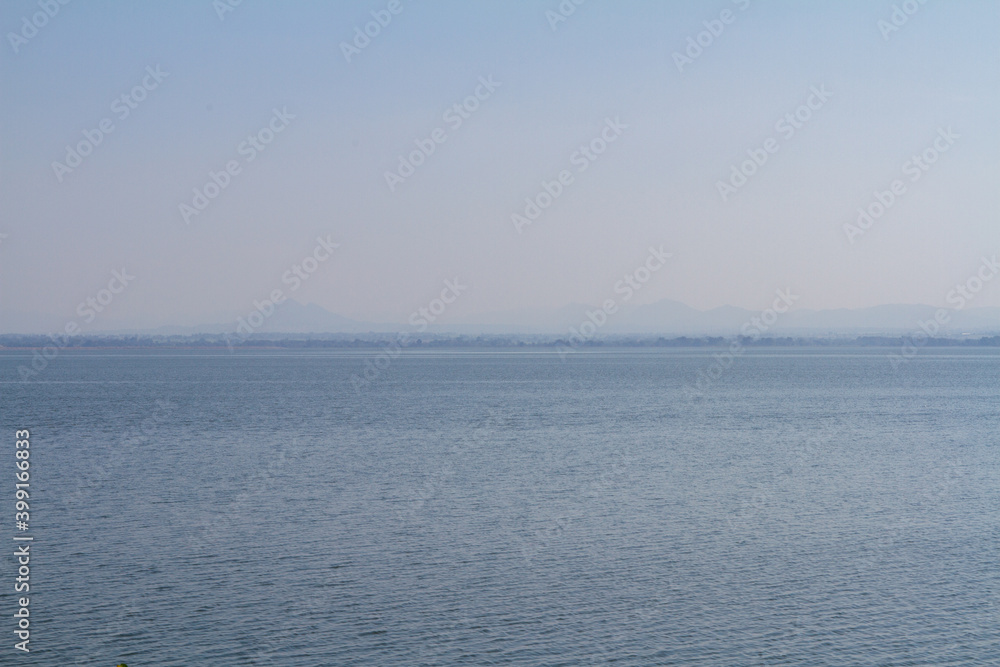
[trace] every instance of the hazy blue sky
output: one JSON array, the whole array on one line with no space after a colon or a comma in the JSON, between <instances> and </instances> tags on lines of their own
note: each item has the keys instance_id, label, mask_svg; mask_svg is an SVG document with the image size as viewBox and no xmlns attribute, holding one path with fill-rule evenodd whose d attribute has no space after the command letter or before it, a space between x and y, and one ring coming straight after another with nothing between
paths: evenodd
<instances>
[{"instance_id":1,"label":"hazy blue sky","mask_svg":"<svg viewBox=\"0 0 1000 667\"><path fill-rule=\"evenodd\" d=\"M7 0L0 6L0 278L0 331L80 319L77 304L99 292L123 266L135 277L89 328L218 322L247 311L274 289L350 317L400 321L441 292L445 278L469 286L447 315L603 301L623 275L643 264L651 244L674 254L635 299L643 304L668 297L701 309L727 304L756 309L772 302L775 288L790 287L808 308L860 307L889 303L945 304L945 294L1000 250L998 183L1000 175L1000 2L896 2L899 30L885 32L895 7L890 1L822 2L634 2L589 0L552 28L560 2L400 1L395 15L385 2L277 2L246 0L220 17L217 2L68 2L33 32L23 24L41 10L37 1ZM511 218L564 169L574 178L550 206L519 234ZM844 227L898 178L906 188L882 217L850 243ZM717 184L770 138L778 150L724 202ZM178 209L234 159L241 170L188 224ZM439 127L446 140L391 192L385 175ZM312 253L321 235L341 244L296 291L282 275ZM114 128L70 173L52 166L106 118ZM274 108L295 115L251 161L245 140L272 123ZM775 123L808 101L813 87L830 93L791 136ZM476 92L481 76L500 84L458 125L445 111ZM341 46L373 19L371 11L392 19L348 62ZM592 163L573 153L601 135L608 118L626 126ZM948 147L926 171L903 170L950 128ZM708 27L718 33L680 72L674 57ZM971 305L1000 306L999 279L982 290ZM133 110L117 100L143 83L149 88Z\"/></svg>"}]
</instances>

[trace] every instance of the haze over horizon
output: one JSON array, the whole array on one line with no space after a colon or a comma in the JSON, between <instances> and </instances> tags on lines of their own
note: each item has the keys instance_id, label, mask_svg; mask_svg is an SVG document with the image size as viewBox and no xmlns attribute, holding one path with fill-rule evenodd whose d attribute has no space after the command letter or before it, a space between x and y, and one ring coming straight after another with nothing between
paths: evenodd
<instances>
[{"instance_id":1,"label":"haze over horizon","mask_svg":"<svg viewBox=\"0 0 1000 667\"><path fill-rule=\"evenodd\" d=\"M936 337L994 336L1000 334L1000 307L975 307L947 310L924 304L891 304L859 309L827 309L793 308L798 295L789 294L790 305L778 298L761 312L730 306L699 310L668 298L649 304L623 304L609 315L600 305L573 303L556 309L530 308L438 318L433 315L434 305L417 309L406 319L376 321L348 318L313 303L303 303L287 297L275 308L260 301L262 315L231 313L194 325L165 325L149 328L127 326L109 317L98 319L88 306L83 312L96 323L85 332L93 336L150 335L180 336L234 334L241 340L253 332L270 338L301 334L364 335L404 335L424 333L449 336L488 335L564 336L583 327L588 338L625 335L678 337L735 336L791 336L809 339L833 337L913 335L924 329ZM25 326L2 333L17 336L50 335L63 342L62 324L57 318L35 319ZM932 321L943 312L948 316L937 326ZM596 325L591 333L586 321ZM77 325L87 320L73 319Z\"/></svg>"},{"instance_id":2,"label":"haze over horizon","mask_svg":"<svg viewBox=\"0 0 1000 667\"><path fill-rule=\"evenodd\" d=\"M7 440L7 578L6 649L19 665L517 666L566 665L1000 665L1000 513L1000 1L980 0L2 0L0 7L0 417Z\"/></svg>"},{"instance_id":3,"label":"haze over horizon","mask_svg":"<svg viewBox=\"0 0 1000 667\"><path fill-rule=\"evenodd\" d=\"M896 2L795 3L742 0L705 3L437 2L298 3L295 10L263 3L66 3L33 32L23 23L41 10L35 1L16 0L0 7L4 43L0 54L0 212L0 334L79 323L81 331L199 325L247 315L274 293L359 321L402 322L441 296L449 280L463 285L439 316L443 324L518 309L557 310L571 304L649 305L668 298L702 311L726 305L758 312L773 302L776 290L793 290L797 308L817 310L914 303L955 311L955 288L972 289L962 308L1000 307L998 202L1000 81L996 76L1000 4L985 2L925 3L892 24ZM80 305L103 298L102 308L90 320ZM858 227L859 207L877 214Z\"/></svg>"}]
</instances>

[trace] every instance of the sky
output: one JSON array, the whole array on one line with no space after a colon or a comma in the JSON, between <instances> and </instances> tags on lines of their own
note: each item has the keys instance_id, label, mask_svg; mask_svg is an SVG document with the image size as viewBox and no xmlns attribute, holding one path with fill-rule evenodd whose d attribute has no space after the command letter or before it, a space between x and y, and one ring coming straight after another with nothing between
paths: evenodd
<instances>
[{"instance_id":1,"label":"sky","mask_svg":"<svg viewBox=\"0 0 1000 667\"><path fill-rule=\"evenodd\" d=\"M670 258L634 293L635 304L673 299L702 310L729 304L754 310L771 304L777 289L791 289L807 309L853 308L902 303L946 306L946 296L1000 252L1000 127L1000 3L981 1L599 1L451 1L275 2L226 0L159 3L4 0L0 13L0 332L45 331L75 320L83 331L216 323L247 314L274 293L360 320L401 322L448 290L445 280L461 286L441 321L501 311L603 303L624 275L637 275L653 248ZM999 281L983 283L971 306L1000 306ZM877 214L859 224L859 209Z\"/></svg>"}]
</instances>

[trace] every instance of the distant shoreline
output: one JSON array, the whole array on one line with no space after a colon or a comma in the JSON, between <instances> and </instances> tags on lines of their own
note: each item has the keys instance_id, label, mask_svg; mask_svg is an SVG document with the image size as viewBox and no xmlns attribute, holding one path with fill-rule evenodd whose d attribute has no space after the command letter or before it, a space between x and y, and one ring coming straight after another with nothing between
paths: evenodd
<instances>
[{"instance_id":1,"label":"distant shoreline","mask_svg":"<svg viewBox=\"0 0 1000 667\"><path fill-rule=\"evenodd\" d=\"M255 334L244 339L221 334L167 335L147 335L53 336L33 334L0 334L0 349L31 349L55 346L61 349L263 349L378 349L395 344L403 336L407 336L406 348L434 349L449 348L514 348L557 349L567 346L575 348L722 348L735 341L746 347L897 347L913 340L913 335L809 336L772 336L756 338L744 336L699 336L617 335L572 342L566 336L546 335L450 335L373 334ZM921 339L920 347L1000 347L1000 335L971 335L963 337L936 337Z\"/></svg>"}]
</instances>

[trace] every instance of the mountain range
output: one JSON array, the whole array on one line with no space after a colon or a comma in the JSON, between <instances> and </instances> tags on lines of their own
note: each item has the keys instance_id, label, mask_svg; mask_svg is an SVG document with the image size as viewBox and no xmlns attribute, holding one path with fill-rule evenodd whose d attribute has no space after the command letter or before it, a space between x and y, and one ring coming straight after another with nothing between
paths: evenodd
<instances>
[{"instance_id":1,"label":"mountain range","mask_svg":"<svg viewBox=\"0 0 1000 667\"><path fill-rule=\"evenodd\" d=\"M919 331L920 323L932 320L941 308L925 305L897 304L855 309L814 310L794 307L784 314L768 315L761 322L762 312L727 306L702 311L673 300L662 300L651 304L622 306L610 314L600 314L598 308L582 304L571 304L558 309L526 309L453 317L442 323L431 323L425 330L431 333L474 334L566 334L590 321L595 322L595 334L735 335L748 326L766 335L794 335L901 334ZM344 333L348 334L405 332L418 333L422 330L405 322L370 322L355 320L333 313L315 304L305 304L289 299L253 331L263 333ZM934 335L1000 334L1000 307L971 307L960 310L946 309L947 321ZM188 327L169 326L143 332L164 334L222 333L235 331L238 322Z\"/></svg>"}]
</instances>

